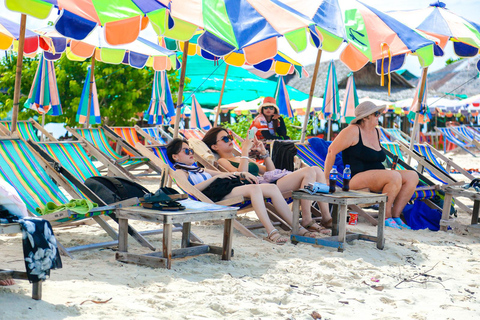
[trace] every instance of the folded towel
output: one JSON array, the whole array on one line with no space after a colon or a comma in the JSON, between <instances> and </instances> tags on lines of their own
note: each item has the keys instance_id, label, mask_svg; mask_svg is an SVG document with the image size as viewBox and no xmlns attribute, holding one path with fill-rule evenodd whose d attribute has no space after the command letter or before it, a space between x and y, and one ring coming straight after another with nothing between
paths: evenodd
<instances>
[{"instance_id":1,"label":"folded towel","mask_svg":"<svg viewBox=\"0 0 480 320\"><path fill-rule=\"evenodd\" d=\"M82 214L86 214L94 208L98 207L98 204L97 204L85 199L71 199L69 203L58 205L52 202L47 203L44 208L36 208L36 212L41 215L44 215L65 210L70 210L77 213Z\"/></svg>"}]
</instances>

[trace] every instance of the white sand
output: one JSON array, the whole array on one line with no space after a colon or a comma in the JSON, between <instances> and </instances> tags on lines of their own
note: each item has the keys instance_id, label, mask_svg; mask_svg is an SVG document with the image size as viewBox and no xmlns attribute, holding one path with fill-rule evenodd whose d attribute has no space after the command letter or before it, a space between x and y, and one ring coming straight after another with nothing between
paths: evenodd
<instances>
[{"instance_id":1,"label":"white sand","mask_svg":"<svg viewBox=\"0 0 480 320\"><path fill-rule=\"evenodd\" d=\"M395 230L387 228L385 250L378 250L372 242L356 241L347 245L344 253L338 253L334 248L316 247L306 244L277 246L258 239L247 238L235 231L233 246L236 253L231 261L221 261L217 255L206 255L174 261L171 270L150 268L116 262L113 249L95 250L75 254L75 259L63 258L64 269L52 270L51 277L43 284L43 301L31 300L31 285L26 281L18 281L14 286L0 287L0 319L213 319L217 318L240 319L313 319L310 315L314 310L327 319L480 319L480 234L470 233L461 228L446 232ZM55 228L57 239L67 246L110 240L97 225L84 225L74 228ZM1 235L0 240L2 251L1 266L24 271L20 235ZM194 232L206 243L221 245L223 225L215 223L192 226ZM479 160L467 155L456 155L455 160L468 168L480 168ZM374 235L376 228L363 223L348 229ZM159 226L145 223L133 223L138 230L153 229ZM464 225L469 223L470 215L460 212L458 222ZM147 252L130 238L130 251ZM161 234L148 237L157 247L161 247ZM180 234L176 232L174 246L179 246ZM257 234L262 237L265 230L257 230ZM401 282L415 277L415 282ZM101 304L90 302L110 300Z\"/></svg>"}]
</instances>

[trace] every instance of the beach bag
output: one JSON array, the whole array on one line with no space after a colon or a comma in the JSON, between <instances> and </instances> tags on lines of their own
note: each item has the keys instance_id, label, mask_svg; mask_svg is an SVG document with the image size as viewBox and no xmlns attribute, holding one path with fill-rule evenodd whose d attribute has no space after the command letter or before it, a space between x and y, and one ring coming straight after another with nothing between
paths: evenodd
<instances>
[{"instance_id":1,"label":"beach bag","mask_svg":"<svg viewBox=\"0 0 480 320\"><path fill-rule=\"evenodd\" d=\"M440 221L443 213L439 210L430 208L426 203L418 200L411 204L407 204L404 209L403 212L404 217L407 224L409 226L414 230L428 229L432 231L438 231L440 228Z\"/></svg>"},{"instance_id":2,"label":"beach bag","mask_svg":"<svg viewBox=\"0 0 480 320\"><path fill-rule=\"evenodd\" d=\"M292 172L284 169L275 169L270 171L265 172L263 176L258 177L259 181L259 183L274 183L281 178Z\"/></svg>"},{"instance_id":3,"label":"beach bag","mask_svg":"<svg viewBox=\"0 0 480 320\"><path fill-rule=\"evenodd\" d=\"M139 198L150 192L146 188L139 184L131 180L119 177L94 176L89 178L85 181L85 185L90 189L101 199L107 204L109 204L120 201L136 197Z\"/></svg>"}]
</instances>

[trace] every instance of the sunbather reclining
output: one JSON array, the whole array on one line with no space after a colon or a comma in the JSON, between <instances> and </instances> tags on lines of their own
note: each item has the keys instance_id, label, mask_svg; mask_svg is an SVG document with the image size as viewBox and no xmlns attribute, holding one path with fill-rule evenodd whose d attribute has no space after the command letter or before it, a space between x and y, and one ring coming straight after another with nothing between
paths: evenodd
<instances>
[{"instance_id":1,"label":"sunbather reclining","mask_svg":"<svg viewBox=\"0 0 480 320\"><path fill-rule=\"evenodd\" d=\"M270 198L275 208L283 220L292 226L292 213L281 193L278 187L272 184L258 184L258 179L253 175L247 172L240 172L226 173L200 168L194 165L195 161L193 156L193 152L186 141L177 138L172 140L167 146L167 155L169 159L174 165L177 170L181 170L192 184L214 202L239 196L248 197L252 203L254 210L269 235L263 239L276 244L284 244L289 238L281 235L274 227L269 218L265 205L264 198ZM318 235L301 227L300 234L305 236L314 237Z\"/></svg>"},{"instance_id":2,"label":"sunbather reclining","mask_svg":"<svg viewBox=\"0 0 480 320\"><path fill-rule=\"evenodd\" d=\"M387 158L380 144L379 131L375 128L378 124L378 119L385 107L377 106L371 102L367 101L357 106L355 110L355 118L348 127L342 130L329 147L325 163L325 177L328 178L328 174L332 168L337 154L342 151L344 165L350 164L352 172L350 184L350 189L355 190L367 188L371 191L386 193L388 197L385 212L386 219L385 224L390 227L397 228L409 228L400 218L403 209L414 193L419 180L417 172L410 170L386 170L382 163Z\"/></svg>"},{"instance_id":3,"label":"sunbather reclining","mask_svg":"<svg viewBox=\"0 0 480 320\"><path fill-rule=\"evenodd\" d=\"M276 184L280 191L284 192L301 189L310 183L317 182L325 183L323 171L317 167L308 167L292 172L279 172L275 167L263 143L256 138L252 139L245 139L242 145L242 156L238 157L234 157L233 150L232 137L228 134L227 130L221 127L215 127L208 131L203 139L205 143L212 151L220 156L218 163L230 172L241 171L247 171L262 180ZM320 232L327 227L331 227L332 223L332 218L326 203L318 203L321 211L323 227L319 225L312 219L311 212L312 201L306 200L301 200L302 218L302 225L310 231ZM254 161L249 159L248 155L251 150L256 150L264 160L264 165L259 165Z\"/></svg>"}]
</instances>

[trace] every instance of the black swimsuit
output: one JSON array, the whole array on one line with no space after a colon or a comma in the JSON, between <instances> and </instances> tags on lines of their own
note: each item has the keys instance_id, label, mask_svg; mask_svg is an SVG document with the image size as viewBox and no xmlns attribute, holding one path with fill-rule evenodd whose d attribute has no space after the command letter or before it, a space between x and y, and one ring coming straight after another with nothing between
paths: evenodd
<instances>
[{"instance_id":1,"label":"black swimsuit","mask_svg":"<svg viewBox=\"0 0 480 320\"><path fill-rule=\"evenodd\" d=\"M371 148L364 145L362 140L361 131L359 127L359 140L357 144L353 146L351 146L344 150L342 156L344 165L350 164L351 169L352 173L352 177L358 173L370 170L386 169L382 163L386 160L386 155L383 149L377 151ZM380 141L378 129L377 131L378 141Z\"/></svg>"}]
</instances>

